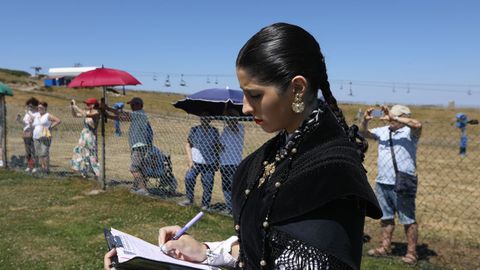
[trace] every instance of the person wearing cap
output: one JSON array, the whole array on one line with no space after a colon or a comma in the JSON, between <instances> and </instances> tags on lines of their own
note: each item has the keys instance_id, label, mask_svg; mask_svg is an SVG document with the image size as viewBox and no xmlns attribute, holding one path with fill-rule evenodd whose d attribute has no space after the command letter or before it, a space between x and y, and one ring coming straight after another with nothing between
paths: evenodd
<instances>
[{"instance_id":1,"label":"person wearing cap","mask_svg":"<svg viewBox=\"0 0 480 270\"><path fill-rule=\"evenodd\" d=\"M71 168L75 171L80 172L85 179L87 177L89 172L93 172L95 178L98 178L100 174L100 166L98 160L97 128L100 116L99 109L99 104L96 98L88 98L82 102L86 104L86 109L80 109L76 104L75 100L71 100L71 110L73 117L84 118L83 123L83 127L77 144L73 150L73 155L71 161Z\"/></svg>"},{"instance_id":2,"label":"person wearing cap","mask_svg":"<svg viewBox=\"0 0 480 270\"><path fill-rule=\"evenodd\" d=\"M144 173L145 167L149 165L146 161L148 153L153 145L153 132L146 113L143 109L143 100L139 97L134 97L126 103L129 104L132 111L130 112L121 110L117 110L106 105L107 104L101 104L107 113L113 113L113 115L106 115L110 118L121 121L126 121L131 122L128 131L128 140L131 151L131 160L130 171L134 178L133 186L131 192L140 195L148 195L149 193L146 186L147 178Z\"/></svg>"},{"instance_id":3,"label":"person wearing cap","mask_svg":"<svg viewBox=\"0 0 480 270\"><path fill-rule=\"evenodd\" d=\"M360 131L365 137L378 141L378 173L376 180L375 192L383 213L381 220L382 233L381 246L368 251L368 255L373 256L383 256L391 253L391 241L395 225L394 221L395 213L397 213L401 224L404 225L408 245L406 255L402 257L402 261L408 264L415 264L417 261L416 247L418 238L418 226L415 217L415 194L396 193L394 189L396 174L393 157L395 159L397 170L412 175L416 175L416 154L418 142L422 131L422 124L417 120L411 117L411 111L407 106L401 105L395 105L390 109L386 106L380 106L384 115L377 118L381 120L388 121L389 125L368 130L368 122L374 118L373 113L377 108L371 107L365 111ZM393 147L394 156L393 156L391 147Z\"/></svg>"}]
</instances>

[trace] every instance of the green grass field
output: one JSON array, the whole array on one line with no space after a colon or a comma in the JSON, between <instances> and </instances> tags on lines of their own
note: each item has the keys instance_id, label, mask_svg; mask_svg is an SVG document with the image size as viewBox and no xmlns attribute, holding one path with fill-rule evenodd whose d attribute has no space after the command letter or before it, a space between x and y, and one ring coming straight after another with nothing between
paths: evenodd
<instances>
[{"instance_id":1,"label":"green grass field","mask_svg":"<svg viewBox=\"0 0 480 270\"><path fill-rule=\"evenodd\" d=\"M0 171L1 218L0 255L0 269L100 269L106 245L103 235L103 227L113 227L138 236L153 243L157 242L158 228L171 224L184 224L199 209L189 208L181 208L174 203L131 195L125 188L110 189L106 192L95 195L88 195L91 191L100 188L95 182L73 179L35 178L16 173ZM207 214L190 232L200 239L220 239L232 233L231 222L228 217Z\"/></svg>"},{"instance_id":2,"label":"green grass field","mask_svg":"<svg viewBox=\"0 0 480 270\"><path fill-rule=\"evenodd\" d=\"M157 243L158 228L166 225L177 224L181 225L188 221L199 209L178 207L175 203L156 199L131 195L126 188L113 188L95 195L89 195L100 188L96 182L73 178L36 178L15 172L0 170L0 269L101 269L106 246L102 228L111 227L130 233L153 243ZM188 231L200 240L221 240L234 233L231 218L208 212L205 217ZM397 258L381 259L364 257L362 269L415 269L401 264ZM416 269L442 269L438 266L422 261Z\"/></svg>"}]
</instances>

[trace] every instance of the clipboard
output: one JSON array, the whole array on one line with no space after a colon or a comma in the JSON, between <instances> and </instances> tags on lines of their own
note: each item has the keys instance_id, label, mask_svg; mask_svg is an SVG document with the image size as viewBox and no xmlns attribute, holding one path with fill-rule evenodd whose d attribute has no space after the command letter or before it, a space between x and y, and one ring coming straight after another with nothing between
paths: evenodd
<instances>
[{"instance_id":1,"label":"clipboard","mask_svg":"<svg viewBox=\"0 0 480 270\"><path fill-rule=\"evenodd\" d=\"M151 244L133 236L117 230L104 228L104 233L107 245L109 251L113 248L121 248L120 253L117 249L117 254L119 253L128 254L127 258L119 258L119 256L112 257L112 266L119 270L123 269L128 270L181 270L186 269L190 270L201 269L205 270L208 269L218 269L218 268L196 263L191 263L171 258L161 252L158 246L155 246L158 251L158 256L154 259L151 255L145 254L140 251L136 253L127 250L131 244L123 241L134 241L138 244L145 245L145 248L151 248L152 244Z\"/></svg>"},{"instance_id":2,"label":"clipboard","mask_svg":"<svg viewBox=\"0 0 480 270\"><path fill-rule=\"evenodd\" d=\"M121 241L120 240L120 245L117 244L117 242L112 234L110 229L104 228L104 234L107 244L108 251L109 251L114 248L119 247L120 247L121 243ZM119 257L116 256L112 257L112 265L114 265L114 266L118 264L118 258Z\"/></svg>"}]
</instances>

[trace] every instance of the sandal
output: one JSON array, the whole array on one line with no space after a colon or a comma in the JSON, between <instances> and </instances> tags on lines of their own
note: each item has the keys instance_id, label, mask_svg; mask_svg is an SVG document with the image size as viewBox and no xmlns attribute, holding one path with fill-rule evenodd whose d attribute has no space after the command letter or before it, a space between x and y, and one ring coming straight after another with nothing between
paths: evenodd
<instances>
[{"instance_id":1,"label":"sandal","mask_svg":"<svg viewBox=\"0 0 480 270\"><path fill-rule=\"evenodd\" d=\"M415 265L417 262L417 256L413 254L409 253L408 253L403 257L401 258L402 262L403 262L409 265Z\"/></svg>"},{"instance_id":2,"label":"sandal","mask_svg":"<svg viewBox=\"0 0 480 270\"><path fill-rule=\"evenodd\" d=\"M368 250L367 254L370 256L378 257L390 255L390 251L383 247L379 247L377 248L376 248Z\"/></svg>"}]
</instances>

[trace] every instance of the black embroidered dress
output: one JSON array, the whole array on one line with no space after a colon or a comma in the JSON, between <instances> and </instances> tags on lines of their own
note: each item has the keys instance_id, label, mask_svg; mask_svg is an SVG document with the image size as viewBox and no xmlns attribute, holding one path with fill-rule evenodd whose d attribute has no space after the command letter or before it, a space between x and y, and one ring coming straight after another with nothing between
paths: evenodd
<instances>
[{"instance_id":1,"label":"black embroidered dress","mask_svg":"<svg viewBox=\"0 0 480 270\"><path fill-rule=\"evenodd\" d=\"M366 216L381 218L381 212L374 194L368 182L362 163L362 158L356 145L349 140L333 114L324 104L320 104L314 125L310 125L310 131L304 133L307 120L299 130L303 133L291 148L285 147L286 137L284 133L280 133L246 158L238 167L233 186L233 215L240 244L240 256L237 262L237 268L242 269L360 269L364 220ZM272 162L276 157L278 162L272 173L264 183L260 184L267 163ZM275 156L279 149L286 149L282 154Z\"/></svg>"}]
</instances>

